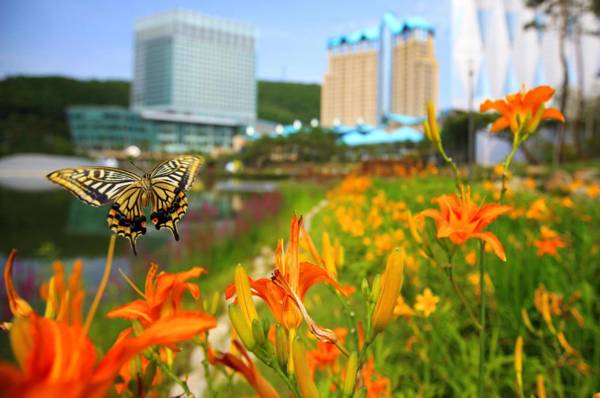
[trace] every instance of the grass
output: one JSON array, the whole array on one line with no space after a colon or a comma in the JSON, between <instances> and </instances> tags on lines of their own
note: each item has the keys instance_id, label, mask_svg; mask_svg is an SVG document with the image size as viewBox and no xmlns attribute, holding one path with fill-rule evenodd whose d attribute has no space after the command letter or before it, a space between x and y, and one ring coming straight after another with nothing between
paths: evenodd
<instances>
[{"instance_id":1,"label":"grass","mask_svg":"<svg viewBox=\"0 0 600 398\"><path fill-rule=\"evenodd\" d=\"M282 206L275 215L250 227L233 239L227 239L204 251L191 250L182 257L161 263L162 270L177 272L194 265L203 265L210 272L198 281L204 297L208 298L215 292L221 293L233 279L234 266L240 262L248 268L264 246L274 248L279 238L287 239L291 213L305 214L325 196L330 202L313 220L311 234L320 250L322 233L327 232L344 247L345 263L337 272L340 283L356 287L356 291L344 304L354 312L350 316L328 286L312 288L305 300L307 309L318 324L329 328L349 327L351 337L357 331L347 318L365 319L365 308L360 286L366 281L372 285L375 275L382 272L387 254L399 245L408 252L402 296L414 314L396 318L375 342L369 355L375 359L375 369L390 382L392 397L476 396L480 337L441 267L422 255L423 244L416 243L407 225L407 209L414 213L433 206L430 199L454 191L454 181L443 176L422 176L418 178L388 179L368 179L370 185L365 190L335 188L327 193L324 186L309 183L286 182L281 184ZM523 396L539 395L537 381L543 376L546 394L553 397L591 396L596 390L600 363L600 308L598 304L600 272L600 232L596 226L600 220L598 201L582 196L572 197L575 206L567 209L558 197L524 189L506 201L515 208L515 216L502 216L487 228L499 238L505 247L508 260L505 264L489 252L485 259L490 284L486 291L488 332L486 339L484 397L519 396L513 363L515 342L520 335L524 338ZM92 340L104 350L129 323L118 320L108 321L102 316L109 310L136 297L125 284L109 284L107 300L102 303L90 333ZM477 242L472 240L457 248L451 260L455 279L470 306L476 309L479 303L477 267L468 264L467 254L477 249ZM541 225L556 230L569 245L556 256L539 256L533 243L540 235ZM418 311L415 304L427 287L440 299L430 317ZM535 301L542 285L554 297L551 320L545 319ZM433 223L428 220L420 235L430 240L433 252L442 259L443 247L436 241ZM317 385L323 397L331 396L331 372L317 370ZM236 382L218 387L223 396L251 393L247 384ZM486 184L478 183L472 187L476 203L490 201L494 194ZM541 198L547 206L538 219L525 216ZM186 368L187 354L178 355L177 371ZM277 388L282 386L273 374L258 366ZM355 350L354 339L347 338L346 349ZM262 319L269 311L263 304L259 309ZM143 275L135 275L135 282L141 287ZM523 320L523 311L529 315L531 327ZM580 314L583 324L578 324L575 314ZM315 339L305 339L313 348ZM304 326L297 334L304 336Z\"/></svg>"},{"instance_id":2,"label":"grass","mask_svg":"<svg viewBox=\"0 0 600 398\"><path fill-rule=\"evenodd\" d=\"M493 286L493 292L488 293L488 331L485 354L486 364L485 397L517 396L513 364L515 341L520 334L524 339L524 395L536 394L536 376L543 375L548 396L590 396L597 388L597 371L600 367L600 310L598 306L600 267L598 263L600 234L596 226L600 219L600 207L597 202L586 198L574 198L575 206L571 209L560 206L558 198L532 191L519 193L507 202L519 209L527 210L535 199L544 197L550 210L547 218L540 220L502 216L488 228L504 243L509 261L503 263L491 253L486 254L486 268ZM454 189L452 179L433 176L427 178L374 180L372 186L362 195L364 202L358 213L365 222L365 232L356 236L342 228L344 221L335 213L344 206L344 198L334 202L316 218L312 237L318 239L323 230L340 239L346 253L346 265L337 273L343 282L357 287L365 277L369 280L382 270L388 250L377 250L377 238L403 231L403 238L394 238L392 246L404 246L416 261L416 266L407 268L402 294L406 302L412 306L417 296L427 287L440 299L435 312L429 317L398 318L378 341L374 349L377 371L390 378L394 397L475 396L477 387L478 359L478 332L472 325L442 269L419 254L420 247L412 239L405 221L393 219L393 212L389 210L395 204L403 203L414 213L431 206L430 199L444 193L451 193ZM563 330L564 335L577 354L569 355L550 331L534 306L535 289L542 285L563 297L564 314L553 316L554 328ZM477 249L477 243L473 240L458 249L453 261L455 278L471 306L476 309L479 302L476 283L468 282L471 274L477 275L477 267L467 265L464 256L468 251ZM540 225L549 226L568 241L568 248L559 250L559 257L538 256L532 242L538 238ZM334 325L330 310L324 311L317 293L311 300L313 315L330 327ZM575 293L581 296L571 306L584 316L585 324L581 328L565 311L570 296ZM375 229L369 214L382 192L386 202L379 213L384 222ZM541 338L526 329L521 314L525 308ZM591 368L591 373L583 374L574 365L586 362ZM433 222L429 221L423 235L435 236ZM480 185L474 185L481 198L492 196Z\"/></svg>"}]
</instances>

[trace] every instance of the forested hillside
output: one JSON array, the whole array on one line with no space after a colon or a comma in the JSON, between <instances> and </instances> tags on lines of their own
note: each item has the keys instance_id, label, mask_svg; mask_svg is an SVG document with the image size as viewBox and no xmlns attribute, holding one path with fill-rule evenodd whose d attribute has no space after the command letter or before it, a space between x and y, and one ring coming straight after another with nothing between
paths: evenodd
<instances>
[{"instance_id":1,"label":"forested hillside","mask_svg":"<svg viewBox=\"0 0 600 398\"><path fill-rule=\"evenodd\" d=\"M320 97L321 87L317 84L306 84L282 82L262 81L258 81L258 101L257 112L259 118L284 123L290 123L297 119L307 122L314 118L319 118L320 114Z\"/></svg>"},{"instance_id":2,"label":"forested hillside","mask_svg":"<svg viewBox=\"0 0 600 398\"><path fill-rule=\"evenodd\" d=\"M70 139L65 112L65 108L70 105L112 105L129 106L129 81L89 80L80 80L57 76L39 77L18 76L0 80L0 154L24 152L69 153L73 151ZM290 123L295 119L307 121L314 117L319 117L320 99L320 86L315 84L303 84L265 81L258 81L258 118L284 123Z\"/></svg>"}]
</instances>

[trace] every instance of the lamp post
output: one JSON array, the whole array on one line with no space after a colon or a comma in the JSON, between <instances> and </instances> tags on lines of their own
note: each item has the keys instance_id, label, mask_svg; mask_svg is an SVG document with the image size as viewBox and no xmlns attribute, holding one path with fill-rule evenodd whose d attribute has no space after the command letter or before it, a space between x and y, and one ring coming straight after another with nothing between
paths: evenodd
<instances>
[{"instance_id":1,"label":"lamp post","mask_svg":"<svg viewBox=\"0 0 600 398\"><path fill-rule=\"evenodd\" d=\"M474 71L473 60L469 58L468 65L469 88L468 111L468 150L467 157L468 163L472 166L476 163L475 155L475 149L476 145L475 140L474 124L473 115L474 91Z\"/></svg>"}]
</instances>

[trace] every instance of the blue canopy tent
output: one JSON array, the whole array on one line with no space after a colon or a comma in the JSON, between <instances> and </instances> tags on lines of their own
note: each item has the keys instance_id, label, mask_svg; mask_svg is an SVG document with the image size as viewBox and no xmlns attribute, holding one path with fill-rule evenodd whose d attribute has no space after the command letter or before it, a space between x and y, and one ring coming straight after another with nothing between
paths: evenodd
<instances>
[{"instance_id":1,"label":"blue canopy tent","mask_svg":"<svg viewBox=\"0 0 600 398\"><path fill-rule=\"evenodd\" d=\"M350 146L371 145L386 144L404 142L410 142L417 143L424 139L424 135L415 129L408 127L401 127L401 128L388 132L380 128L373 129L371 132L364 134L356 130L347 134L343 135L341 139L345 144Z\"/></svg>"},{"instance_id":2,"label":"blue canopy tent","mask_svg":"<svg viewBox=\"0 0 600 398\"><path fill-rule=\"evenodd\" d=\"M422 124L426 117L418 116L413 116L398 114L390 113L385 114L385 122L394 122L399 124L403 126L417 126Z\"/></svg>"}]
</instances>

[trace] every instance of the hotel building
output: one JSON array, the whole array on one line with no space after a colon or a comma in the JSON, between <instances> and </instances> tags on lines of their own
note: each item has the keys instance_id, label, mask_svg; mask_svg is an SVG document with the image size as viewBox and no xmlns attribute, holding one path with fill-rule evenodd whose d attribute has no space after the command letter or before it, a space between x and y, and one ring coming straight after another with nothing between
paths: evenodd
<instances>
[{"instance_id":1,"label":"hotel building","mask_svg":"<svg viewBox=\"0 0 600 398\"><path fill-rule=\"evenodd\" d=\"M194 152L214 153L231 150L233 143L233 136L244 132L247 125L253 125L256 119L256 31L252 26L187 11L176 10L142 18L135 23L134 75L131 90L131 108L74 106L67 110L72 135L78 148L85 150L102 149L116 149L135 144L144 150L175 153Z\"/></svg>"},{"instance_id":2,"label":"hotel building","mask_svg":"<svg viewBox=\"0 0 600 398\"><path fill-rule=\"evenodd\" d=\"M390 112L394 114L413 116L422 116L426 114L426 105L427 101L437 102L438 72L437 61L434 52L434 44L433 35L425 34L420 30L407 31L403 36L394 36L391 67L391 85Z\"/></svg>"},{"instance_id":3,"label":"hotel building","mask_svg":"<svg viewBox=\"0 0 600 398\"><path fill-rule=\"evenodd\" d=\"M437 102L438 84L437 62L434 51L434 31L432 26L419 18L399 22L392 14L387 13L382 20L380 26L333 38L328 41L328 68L323 81L321 104L321 122L324 126L345 125L349 126L365 124L375 126L389 118L424 117L426 101Z\"/></svg>"}]
</instances>

